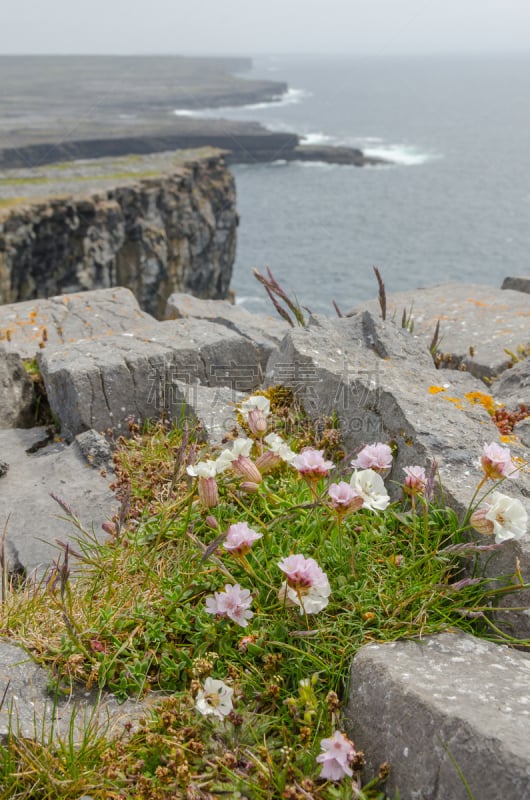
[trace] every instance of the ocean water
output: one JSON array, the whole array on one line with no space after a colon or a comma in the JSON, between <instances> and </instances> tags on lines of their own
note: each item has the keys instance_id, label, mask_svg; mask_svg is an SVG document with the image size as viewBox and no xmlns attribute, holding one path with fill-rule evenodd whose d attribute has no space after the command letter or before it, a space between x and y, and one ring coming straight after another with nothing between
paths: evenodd
<instances>
[{"instance_id":1,"label":"ocean water","mask_svg":"<svg viewBox=\"0 0 530 800\"><path fill-rule=\"evenodd\" d=\"M389 292L449 281L482 283L499 286L506 275L530 274L530 56L416 57L270 57L255 58L252 76L287 80L290 92L272 103L221 111L226 118L258 120L271 129L297 131L309 143L348 144L396 162L391 166L358 168L314 163L277 163L234 165L240 219L237 256L232 284L238 302L255 311L271 308L268 299L252 275L252 267L264 271L266 267L311 310L330 313L333 298L343 310L378 293L372 267L377 264ZM200 115L221 115L205 110Z\"/></svg>"}]
</instances>

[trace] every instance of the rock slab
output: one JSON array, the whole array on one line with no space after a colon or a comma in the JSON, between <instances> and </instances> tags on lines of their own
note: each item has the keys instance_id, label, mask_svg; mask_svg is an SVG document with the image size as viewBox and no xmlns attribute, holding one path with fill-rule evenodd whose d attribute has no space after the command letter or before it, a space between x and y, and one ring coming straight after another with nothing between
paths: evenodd
<instances>
[{"instance_id":1,"label":"rock slab","mask_svg":"<svg viewBox=\"0 0 530 800\"><path fill-rule=\"evenodd\" d=\"M462 634L447 633L422 640L368 645L360 650L353 660L347 715L347 726L356 746L367 754L367 775L375 775L382 761L390 761L391 769L387 790L392 798L397 788L401 800L470 800L464 779L476 800L520 800L530 796L530 661L525 654Z\"/></svg>"}]
</instances>

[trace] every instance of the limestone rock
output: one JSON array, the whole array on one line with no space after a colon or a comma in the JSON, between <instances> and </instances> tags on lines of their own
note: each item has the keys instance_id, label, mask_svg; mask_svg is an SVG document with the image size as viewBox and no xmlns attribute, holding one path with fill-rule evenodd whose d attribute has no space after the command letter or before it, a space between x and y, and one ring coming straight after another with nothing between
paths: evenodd
<instances>
[{"instance_id":1,"label":"limestone rock","mask_svg":"<svg viewBox=\"0 0 530 800\"><path fill-rule=\"evenodd\" d=\"M77 341L104 337L148 327L153 323L153 317L141 311L136 299L129 289L117 287L116 288L82 292L4 305L0 305L0 339L8 340L9 351L17 353L23 358L33 359L40 350L62 344L70 344Z\"/></svg>"},{"instance_id":2,"label":"limestone rock","mask_svg":"<svg viewBox=\"0 0 530 800\"><path fill-rule=\"evenodd\" d=\"M506 277L504 280L501 288L504 290L508 289L509 290L517 291L521 292L530 293L530 277L524 277Z\"/></svg>"},{"instance_id":3,"label":"limestone rock","mask_svg":"<svg viewBox=\"0 0 530 800\"><path fill-rule=\"evenodd\" d=\"M83 456L91 467L96 468L104 467L110 464L112 457L112 451L109 443L103 435L92 429L76 435L75 439L80 450Z\"/></svg>"},{"instance_id":4,"label":"limestone rock","mask_svg":"<svg viewBox=\"0 0 530 800\"><path fill-rule=\"evenodd\" d=\"M530 796L530 741L528 734L530 719L530 661L528 655L466 635L447 633L422 640L367 645L358 652L353 661L347 711L347 728L357 748L363 750L367 758L366 777L375 776L382 761L390 762L391 768L387 791L392 798L396 789L403 800L467 800L470 796L458 771L468 783L473 797L491 800L514 800Z\"/></svg>"},{"instance_id":5,"label":"limestone rock","mask_svg":"<svg viewBox=\"0 0 530 800\"><path fill-rule=\"evenodd\" d=\"M111 428L118 434L126 431L126 418L132 416L137 419L159 418L163 412L177 421L183 412L183 397L177 381L192 385L197 382L209 386L226 386L235 391L250 392L260 384L262 373L259 352L251 341L224 327L207 321L187 319L157 323L136 333L129 333L45 349L39 355L39 362L46 387L50 406L60 421L62 434L68 441L78 433L93 428L101 432Z\"/></svg>"},{"instance_id":6,"label":"limestone rock","mask_svg":"<svg viewBox=\"0 0 530 800\"><path fill-rule=\"evenodd\" d=\"M189 318L209 320L225 327L252 341L259 350L261 362L265 368L268 357L279 344L290 328L287 323L275 317L263 314L253 314L241 307L224 300L203 300L187 294L179 293L173 293L168 300L165 315L166 319L178 319Z\"/></svg>"},{"instance_id":7,"label":"limestone rock","mask_svg":"<svg viewBox=\"0 0 530 800\"><path fill-rule=\"evenodd\" d=\"M21 427L29 427L33 423L35 396L32 382L19 355L14 352L8 352L0 343L0 428Z\"/></svg>"},{"instance_id":8,"label":"limestone rock","mask_svg":"<svg viewBox=\"0 0 530 800\"><path fill-rule=\"evenodd\" d=\"M2 528L8 517L7 538L18 554L19 562L28 574L35 569L40 575L62 552L56 541L72 541L78 532L73 524L65 518L64 512L49 494L54 492L71 506L87 529L101 538L105 537L100 525L112 517L118 505L108 486L108 479L101 476L97 470L91 469L79 453L77 445L67 446L63 443L50 441L48 431L44 428L0 430L0 450L9 463L9 471L2 477L0 485L2 515L0 521Z\"/></svg>"},{"instance_id":9,"label":"limestone rock","mask_svg":"<svg viewBox=\"0 0 530 800\"><path fill-rule=\"evenodd\" d=\"M0 744L5 744L9 732L18 736L46 743L61 738L64 742L72 735L74 743L82 741L84 729L89 725L103 734L120 736L126 723L131 723L133 729L154 701L152 696L141 702L129 700L119 704L112 694L91 692L76 688L67 696L62 695L56 696L49 689L50 678L47 671L32 661L22 648L5 641L0 641L0 684L6 691L0 711Z\"/></svg>"},{"instance_id":10,"label":"limestone rock","mask_svg":"<svg viewBox=\"0 0 530 800\"><path fill-rule=\"evenodd\" d=\"M502 291L488 286L457 283L389 294L387 298L387 320L394 320L399 324L404 308L414 321L414 333L428 348L432 339L437 321L440 320L440 334L438 348L442 366L453 368L464 368L481 379L487 379L497 375L507 368L511 360L505 349L517 353L519 347L530 345L530 300L523 293L511 290ZM380 309L376 300L361 306L378 315Z\"/></svg>"},{"instance_id":11,"label":"limestone rock","mask_svg":"<svg viewBox=\"0 0 530 800\"><path fill-rule=\"evenodd\" d=\"M530 408L530 358L526 358L516 364L511 368L502 373L500 377L492 383L491 388L492 393L496 400L503 402L512 410L525 403Z\"/></svg>"}]
</instances>

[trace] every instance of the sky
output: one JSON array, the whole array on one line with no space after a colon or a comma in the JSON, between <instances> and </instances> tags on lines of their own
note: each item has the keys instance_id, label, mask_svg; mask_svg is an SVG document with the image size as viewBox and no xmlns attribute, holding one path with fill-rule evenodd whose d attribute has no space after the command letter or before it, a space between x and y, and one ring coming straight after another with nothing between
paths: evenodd
<instances>
[{"instance_id":1,"label":"sky","mask_svg":"<svg viewBox=\"0 0 530 800\"><path fill-rule=\"evenodd\" d=\"M530 52L530 0L91 0L87 3L78 3L73 0L0 0L0 54L58 54L81 53L108 54L150 54L155 53L193 55L232 54L244 55L301 53L398 54L502 52Z\"/></svg>"}]
</instances>

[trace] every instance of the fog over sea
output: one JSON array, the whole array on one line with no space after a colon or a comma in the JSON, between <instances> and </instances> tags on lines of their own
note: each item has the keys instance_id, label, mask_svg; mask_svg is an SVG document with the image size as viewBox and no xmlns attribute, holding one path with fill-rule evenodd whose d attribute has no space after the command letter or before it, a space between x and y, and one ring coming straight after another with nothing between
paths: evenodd
<instances>
[{"instance_id":1,"label":"fog over sea","mask_svg":"<svg viewBox=\"0 0 530 800\"><path fill-rule=\"evenodd\" d=\"M530 56L334 57L271 56L254 59L254 70L246 75L288 81L290 90L279 102L198 114L238 119L254 119L275 130L293 130L306 137L307 143L346 144L397 162L393 166L360 168L312 163L277 163L233 165L241 220L233 285L239 303L254 311L270 309L269 301L251 274L253 266L263 271L268 265L282 284L296 292L300 302L315 311L330 313L333 298L344 311L377 293L372 265L378 265L389 292L449 281L482 283L499 286L506 275L530 274Z\"/></svg>"}]
</instances>

